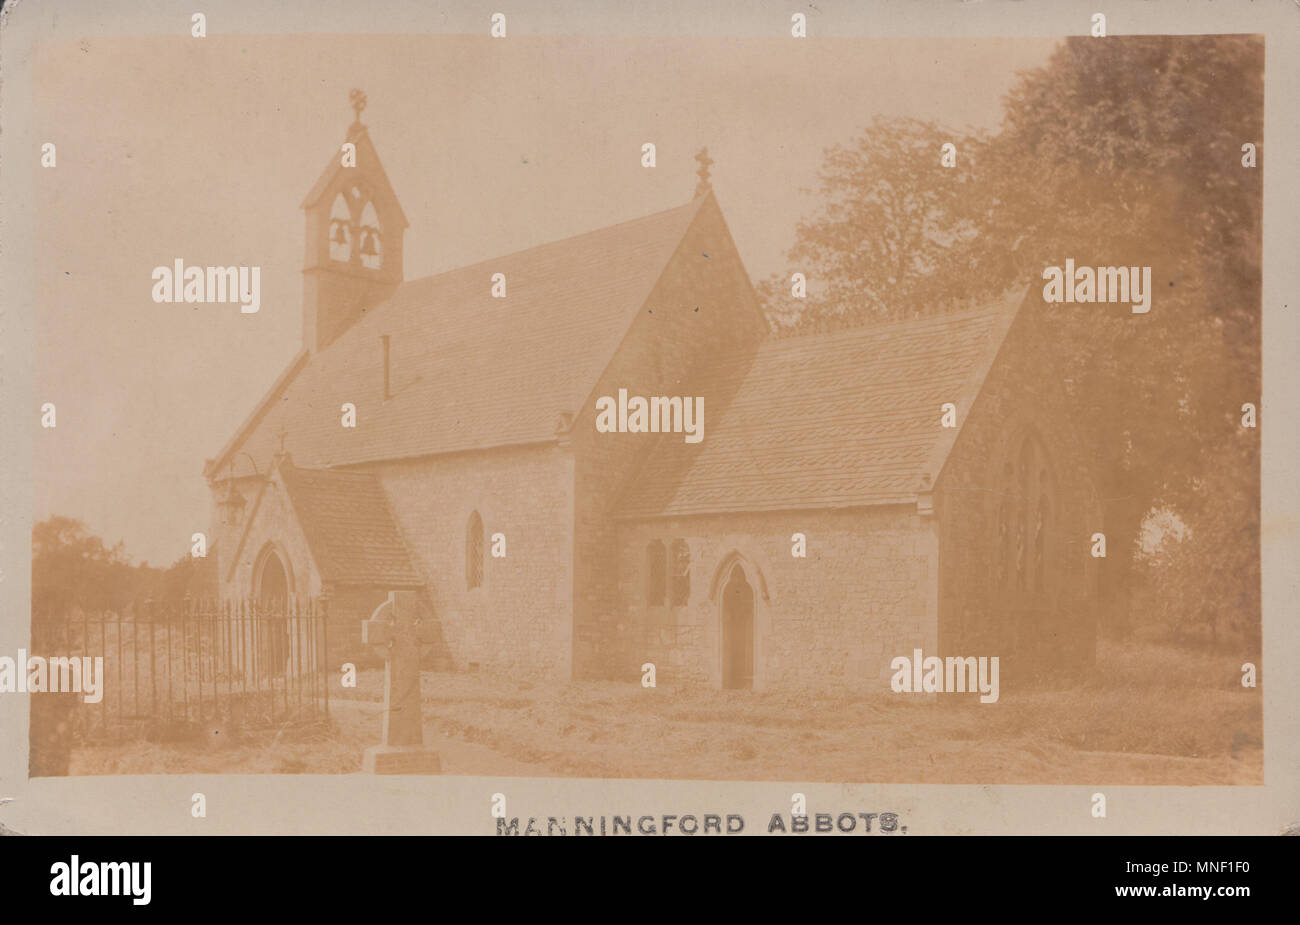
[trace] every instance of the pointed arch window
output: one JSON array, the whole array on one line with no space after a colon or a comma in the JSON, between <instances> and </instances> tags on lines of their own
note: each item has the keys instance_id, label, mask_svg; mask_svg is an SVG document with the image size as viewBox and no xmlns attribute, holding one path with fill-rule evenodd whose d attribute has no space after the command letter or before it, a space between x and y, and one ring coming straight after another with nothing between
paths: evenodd
<instances>
[{"instance_id":1,"label":"pointed arch window","mask_svg":"<svg viewBox=\"0 0 1300 925\"><path fill-rule=\"evenodd\" d=\"M690 598L691 568L691 554L689 545L682 539L675 539L669 548L669 598L672 606L682 606L687 604Z\"/></svg>"},{"instance_id":2,"label":"pointed arch window","mask_svg":"<svg viewBox=\"0 0 1300 925\"><path fill-rule=\"evenodd\" d=\"M1033 450L1030 440L1026 439L1022 445L1017 470L1016 513L1016 548L1015 577L1017 590L1023 591L1033 586L1029 574L1031 566L1029 557L1030 531L1030 510L1034 499L1030 479L1033 468Z\"/></svg>"},{"instance_id":3,"label":"pointed arch window","mask_svg":"<svg viewBox=\"0 0 1300 925\"><path fill-rule=\"evenodd\" d=\"M1048 541L1051 509L1048 494L1044 491L1039 494L1033 544L1032 570L1034 577L1034 590L1040 592L1046 590L1047 585ZM1047 476L1045 470L1041 476Z\"/></svg>"},{"instance_id":4,"label":"pointed arch window","mask_svg":"<svg viewBox=\"0 0 1300 925\"><path fill-rule=\"evenodd\" d=\"M651 606L662 606L665 600L666 580L666 550L664 544L659 540L650 540L646 547L645 596L647 604Z\"/></svg>"},{"instance_id":5,"label":"pointed arch window","mask_svg":"<svg viewBox=\"0 0 1300 925\"><path fill-rule=\"evenodd\" d=\"M994 586L1000 589L1006 585L1008 577L1007 565L1011 560L1010 552L1011 534L1011 501L1003 499L999 506L998 513L997 540L995 548L995 565Z\"/></svg>"},{"instance_id":6,"label":"pointed arch window","mask_svg":"<svg viewBox=\"0 0 1300 925\"><path fill-rule=\"evenodd\" d=\"M466 536L466 586L468 591L479 587L483 584L484 572L484 532L482 518L476 509L471 514L467 525Z\"/></svg>"},{"instance_id":7,"label":"pointed arch window","mask_svg":"<svg viewBox=\"0 0 1300 925\"><path fill-rule=\"evenodd\" d=\"M995 587L1023 593L1048 591L1051 581L1051 535L1053 527L1054 483L1044 446L1035 434L1030 434L1019 443L1015 452L1015 464L1007 462L1002 469L1001 498L997 512L997 529L994 580Z\"/></svg>"}]
</instances>

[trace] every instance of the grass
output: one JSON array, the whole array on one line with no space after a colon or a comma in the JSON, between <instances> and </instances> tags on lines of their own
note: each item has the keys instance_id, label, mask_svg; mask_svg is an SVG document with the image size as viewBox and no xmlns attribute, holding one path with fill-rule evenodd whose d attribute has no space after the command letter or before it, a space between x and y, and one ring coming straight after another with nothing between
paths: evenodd
<instances>
[{"instance_id":1,"label":"grass","mask_svg":"<svg viewBox=\"0 0 1300 925\"><path fill-rule=\"evenodd\" d=\"M905 697L886 692L828 694L823 691L735 692L695 687L644 689L638 685L593 681L553 684L482 673L423 673L422 705L427 741L441 752L446 773L544 776L964 783L1258 784L1262 782L1262 715L1258 690L1240 688L1241 657L1153 644L1102 644L1094 673L1066 689L1023 688L1004 683L998 704L980 704L976 696ZM215 729L187 741L82 748L74 755L73 774L202 772L333 773L360 771L362 749L379 740L383 671L360 673L357 688L334 691L330 723L227 734Z\"/></svg>"}]
</instances>

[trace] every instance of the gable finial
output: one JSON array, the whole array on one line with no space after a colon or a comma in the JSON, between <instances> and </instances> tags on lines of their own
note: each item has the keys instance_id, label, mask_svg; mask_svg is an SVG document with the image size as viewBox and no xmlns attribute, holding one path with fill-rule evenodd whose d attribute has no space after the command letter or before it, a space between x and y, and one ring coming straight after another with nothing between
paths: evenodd
<instances>
[{"instance_id":1,"label":"gable finial","mask_svg":"<svg viewBox=\"0 0 1300 925\"><path fill-rule=\"evenodd\" d=\"M700 165L697 171L698 182L695 192L695 197L699 197L711 190L710 166L715 162L708 157L707 145L699 150L695 158Z\"/></svg>"},{"instance_id":2,"label":"gable finial","mask_svg":"<svg viewBox=\"0 0 1300 925\"><path fill-rule=\"evenodd\" d=\"M361 112L366 108L367 102L365 91L355 88L350 91L349 96L350 103L355 112L355 116L354 125L360 126L361 122Z\"/></svg>"}]
</instances>

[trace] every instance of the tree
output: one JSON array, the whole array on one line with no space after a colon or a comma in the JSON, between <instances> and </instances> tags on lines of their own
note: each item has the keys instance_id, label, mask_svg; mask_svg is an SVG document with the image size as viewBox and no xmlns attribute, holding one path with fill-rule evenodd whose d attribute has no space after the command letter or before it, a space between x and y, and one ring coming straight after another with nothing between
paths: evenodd
<instances>
[{"instance_id":1,"label":"tree","mask_svg":"<svg viewBox=\"0 0 1300 925\"><path fill-rule=\"evenodd\" d=\"M146 566L135 566L130 563L122 542L108 548L101 538L91 534L84 523L73 518L55 516L33 526L32 569L32 612L35 617L63 619L75 609L94 611L108 610L121 612L139 596L143 586L159 571Z\"/></svg>"},{"instance_id":2,"label":"tree","mask_svg":"<svg viewBox=\"0 0 1300 925\"><path fill-rule=\"evenodd\" d=\"M1018 240L1005 271L1012 277L1028 276L1069 256L1097 265L1151 265L1158 290L1151 313L1140 318L1078 310L1059 313L1062 349L1056 359L1079 385L1077 418L1088 441L1102 451L1101 487L1108 504L1105 531L1131 553L1142 518L1156 504L1174 505L1198 537L1183 553L1195 561L1189 597L1162 601L1171 608L1195 599L1238 608L1217 580L1232 574L1258 615L1259 477L1258 431L1241 432L1240 403L1255 400L1260 391L1262 204L1261 172L1241 164L1241 145L1263 138L1263 44L1251 36L1126 37L1117 41L1065 40L1045 67L1025 75L1007 99L1005 123L981 161L988 195L982 243ZM1132 588L1130 554L1107 560L1112 612L1126 623L1122 610Z\"/></svg>"},{"instance_id":3,"label":"tree","mask_svg":"<svg viewBox=\"0 0 1300 925\"><path fill-rule=\"evenodd\" d=\"M974 159L984 139L946 133L933 123L907 118L877 118L853 144L829 148L818 180L822 212L797 226L795 245L788 255L795 270L801 267L812 280L813 297L806 304L789 298L789 279L775 276L760 286L770 306L780 312L779 322L854 321L866 315L879 320L911 316L961 296L960 280L946 271L950 251L977 233L967 201L973 171L940 168L939 138L955 143L962 159Z\"/></svg>"},{"instance_id":4,"label":"tree","mask_svg":"<svg viewBox=\"0 0 1300 925\"><path fill-rule=\"evenodd\" d=\"M924 122L877 119L855 146L830 149L821 176L821 212L799 225L789 260L811 280L806 304L783 297L775 279L761 286L773 325L820 326L949 310L964 300L989 298L1014 286L1041 286L1041 271L1073 257L1079 265L1153 267L1152 311L1136 316L1124 305L1033 305L1057 332L1054 353L1043 360L1075 384L1072 414L1084 445L1093 448L1110 550L1105 577L1110 615L1122 626L1133 582L1130 574L1142 518L1157 505L1176 506L1198 538L1184 553L1218 558L1191 570L1190 594L1225 602L1207 576L1231 574L1251 589L1246 606L1258 613L1259 456L1255 430L1243 436L1239 420L1241 402L1259 400L1262 172L1241 165L1241 146L1262 140L1263 43L1252 36L1067 38L1043 67L1023 74L1005 101L1005 120L996 135L960 139L957 167L939 166L938 147L955 134Z\"/></svg>"}]
</instances>

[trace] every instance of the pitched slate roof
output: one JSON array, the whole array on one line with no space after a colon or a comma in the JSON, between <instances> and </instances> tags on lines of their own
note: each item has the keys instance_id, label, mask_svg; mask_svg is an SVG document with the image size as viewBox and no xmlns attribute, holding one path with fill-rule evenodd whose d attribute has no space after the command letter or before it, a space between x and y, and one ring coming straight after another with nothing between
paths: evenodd
<instances>
[{"instance_id":1,"label":"pitched slate roof","mask_svg":"<svg viewBox=\"0 0 1300 925\"><path fill-rule=\"evenodd\" d=\"M923 473L935 481L959 430L940 426L942 404L954 401L963 421L1024 294L1020 292L987 308L945 316L872 325L829 333L766 340L752 357L736 357L718 365L694 393L706 396L704 441L690 446L674 436L660 437L648 461L620 501L619 516L624 518L743 511L852 506L913 501L924 490ZM710 417L710 397L734 392L734 398Z\"/></svg>"},{"instance_id":2,"label":"pitched slate roof","mask_svg":"<svg viewBox=\"0 0 1300 925\"><path fill-rule=\"evenodd\" d=\"M278 446L276 431L286 427L285 447L302 466L327 467L554 439L559 413L577 411L621 340L710 194L681 207L401 285L390 300L374 309L319 354L298 357L205 472L211 475L242 449L257 459L269 459ZM383 398L381 335L390 335L392 398ZM340 407L348 401L357 407L358 427L340 427ZM492 274L506 274L507 299L491 297Z\"/></svg>"},{"instance_id":3,"label":"pitched slate roof","mask_svg":"<svg viewBox=\"0 0 1300 925\"><path fill-rule=\"evenodd\" d=\"M347 471L327 471L299 468L286 460L278 468L289 499L322 579L343 584L379 584L395 587L415 587L424 584L414 567L390 508L387 497L377 477L370 473Z\"/></svg>"}]
</instances>

